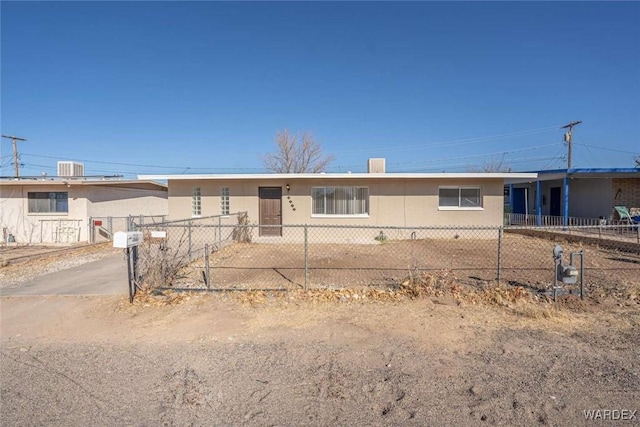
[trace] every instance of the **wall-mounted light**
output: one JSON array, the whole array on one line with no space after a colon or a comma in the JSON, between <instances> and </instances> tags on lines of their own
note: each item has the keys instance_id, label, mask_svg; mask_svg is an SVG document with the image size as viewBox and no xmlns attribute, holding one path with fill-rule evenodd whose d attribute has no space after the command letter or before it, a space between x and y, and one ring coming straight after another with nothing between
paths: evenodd
<instances>
[{"instance_id":1,"label":"wall-mounted light","mask_svg":"<svg viewBox=\"0 0 640 427\"><path fill-rule=\"evenodd\" d=\"M285 187L288 193L290 190L290 185L287 183Z\"/></svg>"}]
</instances>

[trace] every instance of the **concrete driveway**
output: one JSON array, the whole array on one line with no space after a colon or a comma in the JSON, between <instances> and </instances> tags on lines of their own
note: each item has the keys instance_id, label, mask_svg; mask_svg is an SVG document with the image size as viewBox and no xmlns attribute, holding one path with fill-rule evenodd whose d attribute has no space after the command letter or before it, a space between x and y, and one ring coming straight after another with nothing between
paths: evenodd
<instances>
[{"instance_id":1,"label":"concrete driveway","mask_svg":"<svg viewBox=\"0 0 640 427\"><path fill-rule=\"evenodd\" d=\"M127 267L126 260L122 253L67 269L43 275L22 283L17 287L0 289L0 296L23 296L28 295L32 296L57 295L128 295Z\"/></svg>"}]
</instances>

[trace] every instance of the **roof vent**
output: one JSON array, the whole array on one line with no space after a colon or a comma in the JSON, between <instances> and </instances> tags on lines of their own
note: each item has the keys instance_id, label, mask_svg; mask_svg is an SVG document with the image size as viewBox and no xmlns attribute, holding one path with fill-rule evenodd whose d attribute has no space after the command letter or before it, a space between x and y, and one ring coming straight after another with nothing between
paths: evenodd
<instances>
[{"instance_id":1,"label":"roof vent","mask_svg":"<svg viewBox=\"0 0 640 427\"><path fill-rule=\"evenodd\" d=\"M71 161L58 161L57 163L58 177L84 177L84 164Z\"/></svg>"},{"instance_id":2,"label":"roof vent","mask_svg":"<svg viewBox=\"0 0 640 427\"><path fill-rule=\"evenodd\" d=\"M368 161L368 173L385 173L385 158L370 158Z\"/></svg>"}]
</instances>

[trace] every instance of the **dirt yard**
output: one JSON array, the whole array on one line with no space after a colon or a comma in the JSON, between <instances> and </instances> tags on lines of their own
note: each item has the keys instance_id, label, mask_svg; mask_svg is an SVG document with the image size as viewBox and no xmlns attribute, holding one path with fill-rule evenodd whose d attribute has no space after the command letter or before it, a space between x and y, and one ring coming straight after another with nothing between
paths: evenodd
<instances>
[{"instance_id":1,"label":"dirt yard","mask_svg":"<svg viewBox=\"0 0 640 427\"><path fill-rule=\"evenodd\" d=\"M555 306L547 302L460 303L447 296L391 299L334 298L329 300L316 293L291 293L174 294L141 297L131 306L123 298L99 297L0 298L1 322L0 358L2 425L164 425L187 426L230 425L410 425L600 425L585 419L584 410L640 410L640 310L637 303L627 304L615 299L581 301L570 298ZM629 424L638 424L638 414Z\"/></svg>"},{"instance_id":2,"label":"dirt yard","mask_svg":"<svg viewBox=\"0 0 640 427\"><path fill-rule=\"evenodd\" d=\"M498 279L498 250L501 252L501 281L514 286L520 286L535 292L551 291L554 274L553 246L557 243L561 244L565 253L564 259L568 265L571 252L584 251L585 269L585 289L588 294L627 294L640 286L640 252L619 251L590 244L572 243L506 233L499 249L497 239L437 239L388 241L374 244L310 244L308 249L307 288L377 287L383 289L396 286L417 271L426 272L447 271L463 284L471 286L483 286ZM231 244L210 256L210 287L228 289L303 289L305 284L305 253L303 244ZM182 271L173 285L177 288L204 288L204 258L200 258ZM574 263L579 270L580 264L577 256ZM577 285L569 288L577 291Z\"/></svg>"},{"instance_id":3,"label":"dirt yard","mask_svg":"<svg viewBox=\"0 0 640 427\"><path fill-rule=\"evenodd\" d=\"M0 297L0 425L156 425L179 426L238 425L521 425L602 425L610 422L585 420L585 410L595 414L626 414L622 424L638 425L640 394L640 291L633 280L618 292L591 292L585 300L563 296L556 304L521 287L486 282L482 288L463 284L450 270L422 272L392 290L380 287L279 292L267 291L211 293L141 293L132 306L124 297ZM0 268L4 278L38 274L66 267L55 256ZM67 255L74 263L87 262L101 255L92 251ZM369 267L372 254L355 253L351 259ZM630 258L628 254L611 254L607 264ZM280 252L270 253L279 263L287 262ZM370 248L394 248L388 243ZM615 273L614 264L601 265ZM229 259L242 259L246 250ZM609 285L623 281L609 278ZM330 266L334 257L323 260Z\"/></svg>"}]
</instances>

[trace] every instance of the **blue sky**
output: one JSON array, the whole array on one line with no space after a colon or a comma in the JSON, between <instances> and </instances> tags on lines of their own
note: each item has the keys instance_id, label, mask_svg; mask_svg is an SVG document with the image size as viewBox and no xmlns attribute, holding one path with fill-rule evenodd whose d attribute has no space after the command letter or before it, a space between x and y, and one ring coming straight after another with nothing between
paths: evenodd
<instances>
[{"instance_id":1,"label":"blue sky","mask_svg":"<svg viewBox=\"0 0 640 427\"><path fill-rule=\"evenodd\" d=\"M311 130L327 152L336 157L329 171L365 171L367 157L386 157L389 172L415 172L466 171L498 160L514 170L554 169L567 165L560 126L575 120L584 121L574 131L574 167L632 167L640 151L640 3L587 2L547 3L493 2L435 3L353 3L85 2L1 2L1 133L26 137L30 140L19 144L21 175L55 174L56 160L82 160L87 174L134 174L264 172L259 155L273 150L276 130ZM1 175L13 175L10 140L2 139Z\"/></svg>"}]
</instances>

